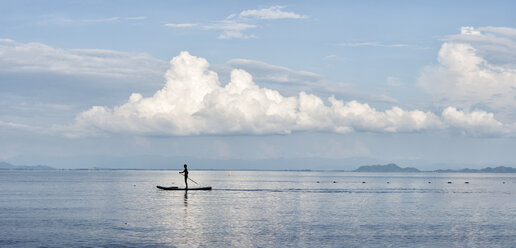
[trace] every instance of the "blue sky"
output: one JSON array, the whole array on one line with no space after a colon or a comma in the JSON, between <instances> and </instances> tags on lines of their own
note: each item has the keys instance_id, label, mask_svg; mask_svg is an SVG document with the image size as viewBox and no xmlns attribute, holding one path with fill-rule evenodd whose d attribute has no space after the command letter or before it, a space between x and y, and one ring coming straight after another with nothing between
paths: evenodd
<instances>
[{"instance_id":1,"label":"blue sky","mask_svg":"<svg viewBox=\"0 0 516 248\"><path fill-rule=\"evenodd\" d=\"M516 5L510 1L320 1L62 1L0 1L0 160L26 164L47 164L64 168L100 166L105 167L163 167L186 161L203 168L248 167L274 169L290 168L351 169L364 164L392 162L424 169L513 165L516 157L510 148L515 147L516 115Z\"/></svg>"}]
</instances>

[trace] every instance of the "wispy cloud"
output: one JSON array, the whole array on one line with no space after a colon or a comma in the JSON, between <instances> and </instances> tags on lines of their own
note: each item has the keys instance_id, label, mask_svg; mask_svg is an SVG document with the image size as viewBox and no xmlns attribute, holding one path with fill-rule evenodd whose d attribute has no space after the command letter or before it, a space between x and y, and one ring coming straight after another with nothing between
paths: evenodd
<instances>
[{"instance_id":1,"label":"wispy cloud","mask_svg":"<svg viewBox=\"0 0 516 248\"><path fill-rule=\"evenodd\" d=\"M0 120L0 128L16 129L19 130L33 132L42 132L43 130L41 127L19 123L11 122L7 122Z\"/></svg>"},{"instance_id":2,"label":"wispy cloud","mask_svg":"<svg viewBox=\"0 0 516 248\"><path fill-rule=\"evenodd\" d=\"M281 19L300 19L307 18L307 16L306 16L292 12L282 11L286 7L284 6L272 6L268 8L267 8L248 10L243 11L237 16L240 18L252 18L268 20ZM233 15L229 17L233 17L237 15Z\"/></svg>"},{"instance_id":3,"label":"wispy cloud","mask_svg":"<svg viewBox=\"0 0 516 248\"><path fill-rule=\"evenodd\" d=\"M163 24L167 27L178 28L198 28L206 30L219 30L222 32L216 37L219 39L247 39L256 38L255 34L249 34L245 31L259 27L258 22L262 20L296 19L302 19L307 17L296 13L283 11L286 6L272 6L268 8L249 10L245 10L237 14L233 13L222 20L214 21L210 23L202 23L198 24L192 23L175 23Z\"/></svg>"},{"instance_id":4,"label":"wispy cloud","mask_svg":"<svg viewBox=\"0 0 516 248\"><path fill-rule=\"evenodd\" d=\"M136 16L134 17L128 17L122 18L125 20L144 20L147 18L144 16Z\"/></svg>"},{"instance_id":5,"label":"wispy cloud","mask_svg":"<svg viewBox=\"0 0 516 248\"><path fill-rule=\"evenodd\" d=\"M331 54L324 57L325 60L335 62L340 61L343 59L337 55L333 54Z\"/></svg>"},{"instance_id":6,"label":"wispy cloud","mask_svg":"<svg viewBox=\"0 0 516 248\"><path fill-rule=\"evenodd\" d=\"M231 39L235 38L240 39L244 39L255 38L254 35L243 34L244 30L253 29L257 27L256 25L228 20L224 20L215 23L202 26L203 29L212 30L220 30L223 32L217 37L220 39Z\"/></svg>"},{"instance_id":7,"label":"wispy cloud","mask_svg":"<svg viewBox=\"0 0 516 248\"><path fill-rule=\"evenodd\" d=\"M403 86L403 84L398 77L388 76L386 80L386 84L393 87L399 87Z\"/></svg>"},{"instance_id":8,"label":"wispy cloud","mask_svg":"<svg viewBox=\"0 0 516 248\"><path fill-rule=\"evenodd\" d=\"M377 42L352 42L350 43L340 43L336 44L337 46L346 47L390 47L394 48L401 47L405 47L409 46L406 44L398 44L400 43L389 44Z\"/></svg>"},{"instance_id":9,"label":"wispy cloud","mask_svg":"<svg viewBox=\"0 0 516 248\"><path fill-rule=\"evenodd\" d=\"M155 58L147 54L140 53L140 54L98 49L62 49L56 48L40 43L19 43L9 39L0 39L0 72L47 72L71 75L71 74L94 75L114 77L141 77L147 75L158 75L162 73L166 67L166 62Z\"/></svg>"},{"instance_id":10,"label":"wispy cloud","mask_svg":"<svg viewBox=\"0 0 516 248\"><path fill-rule=\"evenodd\" d=\"M96 24L116 22L131 21L141 21L146 19L146 16L121 17L116 16L112 17L92 18L84 19L78 19L66 17L60 17L52 16L42 21L39 22L42 24Z\"/></svg>"},{"instance_id":11,"label":"wispy cloud","mask_svg":"<svg viewBox=\"0 0 516 248\"><path fill-rule=\"evenodd\" d=\"M296 94L300 91L311 92L315 92L329 94L336 94L348 98L364 100L376 102L389 103L398 103L397 100L385 95L376 95L358 91L354 89L350 83L332 81L322 75L308 71L298 70L294 70L283 66L273 65L260 61L245 59L231 59L226 63L232 69L242 69L250 73L257 82L266 83L283 92Z\"/></svg>"},{"instance_id":12,"label":"wispy cloud","mask_svg":"<svg viewBox=\"0 0 516 248\"><path fill-rule=\"evenodd\" d=\"M75 20L77 22L96 23L100 23L111 22L119 21L123 19L120 17L107 17L109 18L103 18L87 19Z\"/></svg>"},{"instance_id":13,"label":"wispy cloud","mask_svg":"<svg viewBox=\"0 0 516 248\"><path fill-rule=\"evenodd\" d=\"M163 25L167 27L180 28L187 28L194 27L198 26L198 24L192 23L177 23L175 24L171 23L167 23L169 24L165 24Z\"/></svg>"},{"instance_id":14,"label":"wispy cloud","mask_svg":"<svg viewBox=\"0 0 516 248\"><path fill-rule=\"evenodd\" d=\"M335 59L339 59L340 57L336 55L332 54L326 56L323 58L332 60Z\"/></svg>"},{"instance_id":15,"label":"wispy cloud","mask_svg":"<svg viewBox=\"0 0 516 248\"><path fill-rule=\"evenodd\" d=\"M244 69L247 71L251 71L258 81L269 81L277 83L292 83L313 84L310 86L313 86L324 79L323 76L312 72L304 71L298 71L290 69L286 67L268 64L264 62L254 60L244 59L232 59L227 62L227 64L234 68L239 68Z\"/></svg>"},{"instance_id":16,"label":"wispy cloud","mask_svg":"<svg viewBox=\"0 0 516 248\"><path fill-rule=\"evenodd\" d=\"M206 30L218 30L222 31L217 38L222 39L246 39L255 38L255 36L251 34L244 34L244 31L258 27L255 25L241 22L237 22L232 20L224 20L206 24L184 23L171 24L173 23L163 25L167 27L178 28L195 28L195 27Z\"/></svg>"}]
</instances>

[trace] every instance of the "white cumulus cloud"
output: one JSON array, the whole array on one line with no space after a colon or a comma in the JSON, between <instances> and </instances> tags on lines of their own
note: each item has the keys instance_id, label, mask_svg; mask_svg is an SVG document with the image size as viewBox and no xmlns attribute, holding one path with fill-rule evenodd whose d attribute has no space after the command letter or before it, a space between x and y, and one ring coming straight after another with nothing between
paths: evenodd
<instances>
[{"instance_id":1,"label":"white cumulus cloud","mask_svg":"<svg viewBox=\"0 0 516 248\"><path fill-rule=\"evenodd\" d=\"M443 106L454 106L466 109L477 108L482 108L494 111L505 118L514 120L516 112L516 29L488 27L481 28L463 27L460 34L449 37L442 46L438 54L438 64L426 67L419 79L419 84L434 97L434 102Z\"/></svg>"},{"instance_id":2,"label":"white cumulus cloud","mask_svg":"<svg viewBox=\"0 0 516 248\"><path fill-rule=\"evenodd\" d=\"M448 107L443 111L442 116L444 121L464 134L476 136L498 136L507 133L508 129L499 121L494 118L494 114L479 110L476 110L470 113L460 111L453 107Z\"/></svg>"},{"instance_id":3,"label":"white cumulus cloud","mask_svg":"<svg viewBox=\"0 0 516 248\"><path fill-rule=\"evenodd\" d=\"M234 69L231 73L230 82L222 87L216 72L209 70L209 64L205 59L193 56L186 52L181 52L179 56L171 59L170 68L165 74L166 84L150 98L134 92L125 104L111 108L106 106L95 106L77 116L75 122L71 126L67 126L65 132L70 136L95 135L106 133L122 133L152 135L251 134L286 134L298 131L324 131L342 133L357 131L380 132L412 132L453 127L464 129L479 127L500 128L502 124L494 119L492 114L484 112L464 112L454 109L446 109L440 117L430 112L416 110L404 110L398 107L393 107L384 111L380 111L366 104L355 101L345 102L330 96L327 103L315 95L302 92L295 96L286 97L274 90L260 87L253 80L252 76L244 70Z\"/></svg>"}]
</instances>

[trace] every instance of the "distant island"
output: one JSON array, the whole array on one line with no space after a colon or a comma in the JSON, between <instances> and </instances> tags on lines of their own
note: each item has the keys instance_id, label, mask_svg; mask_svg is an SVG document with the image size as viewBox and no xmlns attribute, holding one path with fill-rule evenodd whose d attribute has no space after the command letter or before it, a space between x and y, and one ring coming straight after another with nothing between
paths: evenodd
<instances>
[{"instance_id":1,"label":"distant island","mask_svg":"<svg viewBox=\"0 0 516 248\"><path fill-rule=\"evenodd\" d=\"M439 169L441 170L436 170L433 172L447 173L451 172L468 173L516 173L516 168L501 166L493 168L489 167L481 169L471 169L467 168L459 170L451 170L449 169L445 170Z\"/></svg>"},{"instance_id":2,"label":"distant island","mask_svg":"<svg viewBox=\"0 0 516 248\"><path fill-rule=\"evenodd\" d=\"M355 172L422 172L416 168L410 167L403 168L393 163L389 163L391 164L383 165L375 165L361 166L357 169L353 171Z\"/></svg>"},{"instance_id":3,"label":"distant island","mask_svg":"<svg viewBox=\"0 0 516 248\"><path fill-rule=\"evenodd\" d=\"M385 165L373 165L361 166L357 169L353 172L423 172L417 168L409 167L404 168L392 163ZM516 173L516 168L501 166L493 168L489 167L481 169L471 169L467 168L458 170L447 169L445 170L441 169L427 172L448 173Z\"/></svg>"},{"instance_id":4,"label":"distant island","mask_svg":"<svg viewBox=\"0 0 516 248\"><path fill-rule=\"evenodd\" d=\"M0 162L0 170L55 170L55 168L49 166L43 165L30 166L28 165L15 165L5 162Z\"/></svg>"}]
</instances>

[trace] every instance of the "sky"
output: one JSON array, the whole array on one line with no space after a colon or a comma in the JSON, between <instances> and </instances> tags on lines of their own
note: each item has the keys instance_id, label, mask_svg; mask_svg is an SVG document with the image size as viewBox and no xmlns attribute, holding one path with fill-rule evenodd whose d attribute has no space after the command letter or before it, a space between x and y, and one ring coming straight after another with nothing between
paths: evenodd
<instances>
[{"instance_id":1,"label":"sky","mask_svg":"<svg viewBox=\"0 0 516 248\"><path fill-rule=\"evenodd\" d=\"M194 169L328 169L351 170L363 165L394 163L426 170L441 168L481 168L489 166L516 166L516 25L516 4L512 1L146 1L0 1L0 161L30 165L43 164L61 168L179 168L186 162Z\"/></svg>"}]
</instances>

